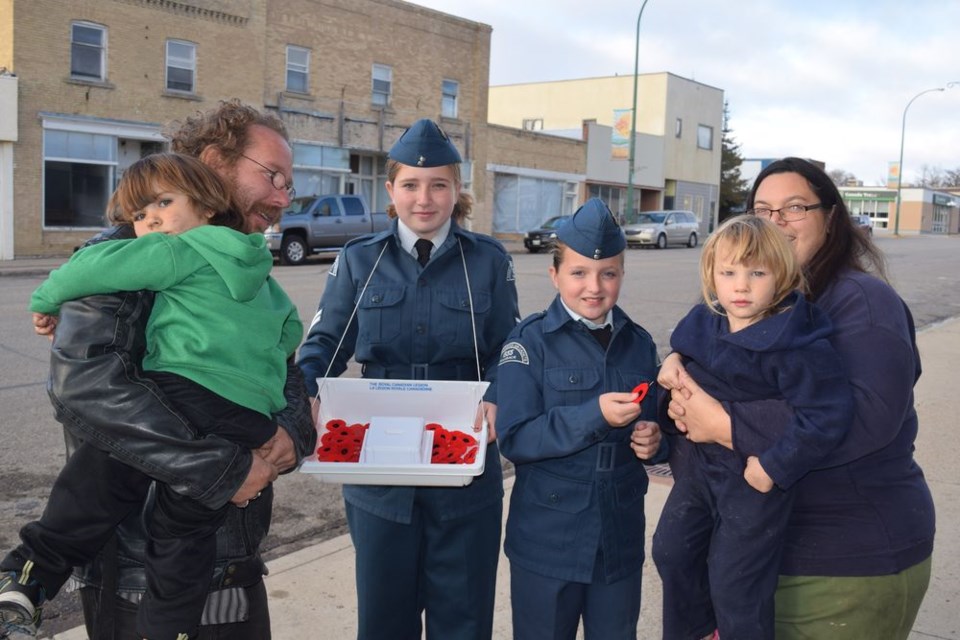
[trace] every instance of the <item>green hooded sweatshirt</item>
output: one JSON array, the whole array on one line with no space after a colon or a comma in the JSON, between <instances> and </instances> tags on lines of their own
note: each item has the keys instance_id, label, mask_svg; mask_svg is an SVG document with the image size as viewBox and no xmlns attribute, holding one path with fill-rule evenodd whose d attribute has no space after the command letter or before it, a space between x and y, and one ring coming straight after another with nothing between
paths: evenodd
<instances>
[{"instance_id":1,"label":"green hooded sweatshirt","mask_svg":"<svg viewBox=\"0 0 960 640\"><path fill-rule=\"evenodd\" d=\"M38 287L32 296L30 310L55 315L64 302L85 296L126 291L150 290L158 293L147 326L147 352L143 364L145 370L170 372L187 378L235 403L268 415L285 407L283 388L287 375L286 361L300 343L303 330L295 305L269 274L273 261L262 234L247 235L224 227L206 225L173 236L155 232L135 239L104 242L82 249Z\"/></svg>"}]
</instances>

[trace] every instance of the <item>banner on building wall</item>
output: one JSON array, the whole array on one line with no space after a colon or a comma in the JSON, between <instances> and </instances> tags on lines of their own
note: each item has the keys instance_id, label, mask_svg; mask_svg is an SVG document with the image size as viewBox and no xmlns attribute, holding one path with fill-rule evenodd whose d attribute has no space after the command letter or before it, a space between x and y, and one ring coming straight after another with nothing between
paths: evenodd
<instances>
[{"instance_id":1,"label":"banner on building wall","mask_svg":"<svg viewBox=\"0 0 960 640\"><path fill-rule=\"evenodd\" d=\"M617 159L625 159L629 157L629 147L630 135L632 127L632 109L615 109L613 113L613 122L611 144L612 158Z\"/></svg>"},{"instance_id":2,"label":"banner on building wall","mask_svg":"<svg viewBox=\"0 0 960 640\"><path fill-rule=\"evenodd\" d=\"M887 188L897 189L900 174L900 166L899 162L888 162L887 183Z\"/></svg>"}]
</instances>

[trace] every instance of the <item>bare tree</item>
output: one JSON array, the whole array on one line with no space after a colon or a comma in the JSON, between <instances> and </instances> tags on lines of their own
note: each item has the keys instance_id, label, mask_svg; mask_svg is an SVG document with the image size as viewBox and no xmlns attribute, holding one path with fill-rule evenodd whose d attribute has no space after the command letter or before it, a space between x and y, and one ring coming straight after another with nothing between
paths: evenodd
<instances>
[{"instance_id":1,"label":"bare tree","mask_svg":"<svg viewBox=\"0 0 960 640\"><path fill-rule=\"evenodd\" d=\"M945 171L945 187L960 187L960 166L959 168Z\"/></svg>"},{"instance_id":2,"label":"bare tree","mask_svg":"<svg viewBox=\"0 0 960 640\"><path fill-rule=\"evenodd\" d=\"M833 169L828 171L828 174L832 181L838 186L856 186L859 182L855 175L842 169Z\"/></svg>"},{"instance_id":3,"label":"bare tree","mask_svg":"<svg viewBox=\"0 0 960 640\"><path fill-rule=\"evenodd\" d=\"M945 186L946 178L943 171L940 167L927 165L921 165L920 176L918 183L911 186L936 189Z\"/></svg>"}]
</instances>

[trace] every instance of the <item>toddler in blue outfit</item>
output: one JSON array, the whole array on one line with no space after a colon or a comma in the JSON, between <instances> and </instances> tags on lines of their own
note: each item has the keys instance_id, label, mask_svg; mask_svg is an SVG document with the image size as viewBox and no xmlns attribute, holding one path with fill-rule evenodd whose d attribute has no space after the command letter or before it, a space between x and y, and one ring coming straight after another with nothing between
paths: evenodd
<instances>
[{"instance_id":1,"label":"toddler in blue outfit","mask_svg":"<svg viewBox=\"0 0 960 640\"><path fill-rule=\"evenodd\" d=\"M694 307L672 332L671 347L682 356L685 375L667 359L657 381L665 389L683 389L686 373L719 401L786 400L795 415L784 437L767 450L742 456L716 443L690 443L665 419L663 423L671 444L671 466L675 480L654 535L653 555L663 583L663 639L692 640L712 636L717 628L722 639L774 640L774 599L786 526L795 495L789 489L841 441L853 417L852 392L841 360L827 338L833 330L827 315L802 297L803 276L789 243L771 222L747 214L725 221L704 245L700 266L704 302Z\"/></svg>"}]
</instances>

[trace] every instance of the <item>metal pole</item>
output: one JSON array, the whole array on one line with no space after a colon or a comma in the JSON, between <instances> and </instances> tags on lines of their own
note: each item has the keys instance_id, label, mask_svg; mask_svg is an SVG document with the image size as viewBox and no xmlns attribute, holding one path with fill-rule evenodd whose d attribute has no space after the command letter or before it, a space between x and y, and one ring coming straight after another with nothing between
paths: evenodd
<instances>
[{"instance_id":1,"label":"metal pole","mask_svg":"<svg viewBox=\"0 0 960 640\"><path fill-rule=\"evenodd\" d=\"M904 109L902 119L902 123L900 147L900 153L898 165L897 193L896 200L894 230L894 236L899 236L899 232L901 201L901 191L903 172L903 163L904 143L906 120L908 110L912 103L921 96L927 93L934 92L941 92L946 89L942 87L928 89L922 91L909 100Z\"/></svg>"},{"instance_id":2,"label":"metal pole","mask_svg":"<svg viewBox=\"0 0 960 640\"><path fill-rule=\"evenodd\" d=\"M631 116L631 128L629 144L628 174L627 183L627 203L626 218L629 222L633 209L633 188L635 157L635 145L637 110L638 61L639 57L639 43L640 25L643 11L648 1L644 0L641 6L637 19L635 43L635 60L633 80L633 98Z\"/></svg>"}]
</instances>

